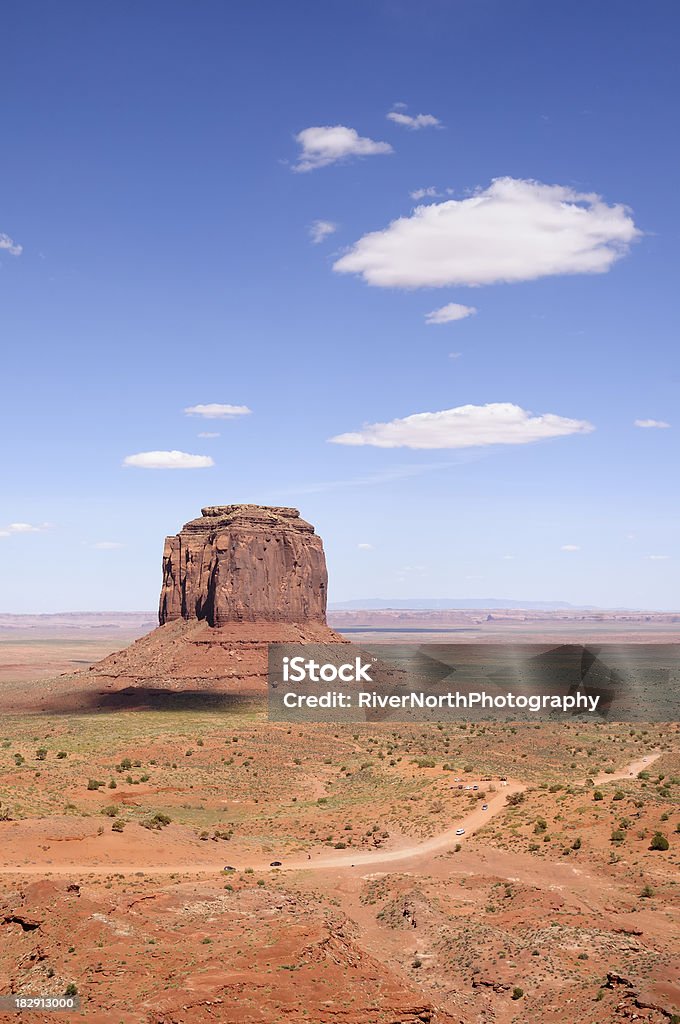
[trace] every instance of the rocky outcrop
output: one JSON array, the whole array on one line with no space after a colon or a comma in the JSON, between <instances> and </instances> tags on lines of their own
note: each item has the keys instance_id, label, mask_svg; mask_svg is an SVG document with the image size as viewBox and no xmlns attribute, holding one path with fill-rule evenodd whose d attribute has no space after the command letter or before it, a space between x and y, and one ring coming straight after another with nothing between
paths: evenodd
<instances>
[{"instance_id":1,"label":"rocky outcrop","mask_svg":"<svg viewBox=\"0 0 680 1024\"><path fill-rule=\"evenodd\" d=\"M175 695L186 702L181 706L210 706L213 698L261 697L267 690L268 648L272 643L334 644L347 642L326 625L327 573L322 541L296 509L250 505L204 507L201 517L186 524L176 536L166 538L163 560L163 577L159 611L160 625L122 650L113 653L84 672L56 677L41 693L41 708L63 711L99 708L176 706L167 702ZM21 695L5 705L16 710L24 707Z\"/></svg>"},{"instance_id":2,"label":"rocky outcrop","mask_svg":"<svg viewBox=\"0 0 680 1024\"><path fill-rule=\"evenodd\" d=\"M203 508L201 517L186 524L176 536L166 538L163 559L163 579L159 612L160 625L179 619L201 620L214 627L241 622L312 623L326 624L327 572L322 542L312 526L301 518L297 509L251 505L229 505Z\"/></svg>"}]
</instances>

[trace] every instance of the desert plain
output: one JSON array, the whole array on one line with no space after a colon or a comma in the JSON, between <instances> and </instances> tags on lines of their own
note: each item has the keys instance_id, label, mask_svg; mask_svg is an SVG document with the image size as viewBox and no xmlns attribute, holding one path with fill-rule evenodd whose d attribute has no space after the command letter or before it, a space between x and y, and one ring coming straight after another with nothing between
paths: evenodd
<instances>
[{"instance_id":1,"label":"desert plain","mask_svg":"<svg viewBox=\"0 0 680 1024\"><path fill-rule=\"evenodd\" d=\"M678 724L401 724L271 724L257 695L217 706L209 700L75 712L39 709L55 674L79 671L146 632L153 616L127 615L0 618L0 687L6 701L0 716L0 992L54 995L78 991L79 1013L24 1013L26 1019L66 1022L83 1017L94 1024L179 1024L280 1022L331 1024L530 1024L607 1024L631 1019L662 1024L680 1020L680 748ZM394 620L396 613L331 613L330 625L352 637L394 630L402 643L412 625L416 642L476 634L569 637L590 627L558 613L520 616L473 612ZM616 616L592 623L591 636L622 635L675 643L677 626L669 617L638 616L619 623Z\"/></svg>"}]
</instances>

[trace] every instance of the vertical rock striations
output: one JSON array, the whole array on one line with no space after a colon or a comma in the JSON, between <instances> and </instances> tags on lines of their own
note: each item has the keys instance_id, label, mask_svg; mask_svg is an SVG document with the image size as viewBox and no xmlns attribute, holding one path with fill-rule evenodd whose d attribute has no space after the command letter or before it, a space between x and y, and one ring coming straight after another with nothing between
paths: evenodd
<instances>
[{"instance_id":1,"label":"vertical rock striations","mask_svg":"<svg viewBox=\"0 0 680 1024\"><path fill-rule=\"evenodd\" d=\"M251 505L229 505L203 508L201 517L186 524L177 536L166 538L163 559L163 580L158 617L161 625L180 619L205 621L209 626L218 627L240 622L326 624L327 573L322 541L310 524L301 519L297 509Z\"/></svg>"}]
</instances>

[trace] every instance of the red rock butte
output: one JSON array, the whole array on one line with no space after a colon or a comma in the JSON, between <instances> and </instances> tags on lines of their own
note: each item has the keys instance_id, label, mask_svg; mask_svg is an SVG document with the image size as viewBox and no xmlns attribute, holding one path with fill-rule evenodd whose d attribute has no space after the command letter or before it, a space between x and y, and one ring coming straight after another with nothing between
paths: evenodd
<instances>
[{"instance_id":1,"label":"red rock butte","mask_svg":"<svg viewBox=\"0 0 680 1024\"><path fill-rule=\"evenodd\" d=\"M333 644L346 641L326 625L327 572L322 540L296 509L250 505L228 505L203 508L201 517L187 523L177 535L166 538L158 627L123 650L112 654L84 672L55 679L46 705L80 707L111 702L123 694L133 705L137 695L141 706L149 692L208 693L231 695L262 695L267 687L267 644L279 642Z\"/></svg>"},{"instance_id":2,"label":"red rock butte","mask_svg":"<svg viewBox=\"0 0 680 1024\"><path fill-rule=\"evenodd\" d=\"M159 614L160 625L179 619L205 621L212 627L244 622L326 623L327 572L322 542L312 526L301 518L298 509L250 505L203 507L201 517L186 524L178 535L166 538L163 559L163 578Z\"/></svg>"}]
</instances>

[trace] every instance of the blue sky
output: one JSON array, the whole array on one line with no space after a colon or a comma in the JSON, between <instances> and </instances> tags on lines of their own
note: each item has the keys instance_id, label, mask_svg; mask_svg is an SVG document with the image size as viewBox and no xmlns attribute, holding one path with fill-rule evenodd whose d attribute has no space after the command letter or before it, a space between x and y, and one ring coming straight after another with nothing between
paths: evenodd
<instances>
[{"instance_id":1,"label":"blue sky","mask_svg":"<svg viewBox=\"0 0 680 1024\"><path fill-rule=\"evenodd\" d=\"M0 610L10 612L149 608L158 600L162 541L207 504L243 501L297 505L326 541L333 601L365 597L521 598L616 606L676 608L679 541L677 449L680 372L677 339L677 38L680 10L671 0L554 3L490 0L269 2L24 3L4 11L3 155L0 182L0 294L3 378L0 519ZM164 469L122 464L131 456L170 451L211 458L208 468ZM185 414L184 409L214 403L252 410L219 420ZM426 324L426 315L452 304L477 310L461 319Z\"/></svg>"}]
</instances>

